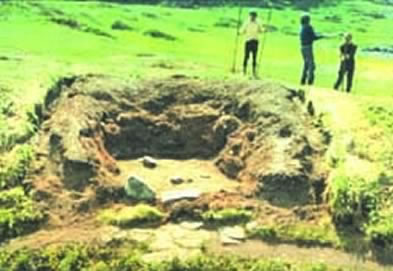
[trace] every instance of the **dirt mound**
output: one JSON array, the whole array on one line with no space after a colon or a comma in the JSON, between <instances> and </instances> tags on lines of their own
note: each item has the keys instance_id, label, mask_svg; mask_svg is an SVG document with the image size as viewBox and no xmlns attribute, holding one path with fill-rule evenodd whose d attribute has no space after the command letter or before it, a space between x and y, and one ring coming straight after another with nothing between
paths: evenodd
<instances>
[{"instance_id":1,"label":"dirt mound","mask_svg":"<svg viewBox=\"0 0 393 271\"><path fill-rule=\"evenodd\" d=\"M128 82L104 76L83 76L63 79L50 91L39 113L42 119L41 129L39 135L38 156L31 174L35 177L35 187L37 198L47 202L55 203L74 211L88 210L104 202L122 200L124 187L117 180L122 173L117 161L135 159L147 155L162 159L200 159L213 162L228 178L237 180L242 187L236 195L257 195L274 205L286 207L316 202L323 186L324 174L318 166L325 150L326 144L323 131L315 123L315 117L310 116L304 106L302 93L275 84L263 82L211 81L179 77L150 81Z\"/></svg>"}]
</instances>

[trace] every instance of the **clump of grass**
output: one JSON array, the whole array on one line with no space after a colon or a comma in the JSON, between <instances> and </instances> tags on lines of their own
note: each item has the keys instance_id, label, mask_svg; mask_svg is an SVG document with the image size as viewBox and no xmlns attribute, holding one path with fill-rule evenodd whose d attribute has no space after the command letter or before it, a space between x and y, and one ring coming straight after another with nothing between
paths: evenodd
<instances>
[{"instance_id":1,"label":"clump of grass","mask_svg":"<svg viewBox=\"0 0 393 271\"><path fill-rule=\"evenodd\" d=\"M9 238L15 237L32 231L36 229L39 223L43 221L45 216L39 210L35 205L33 201L24 191L21 187L17 187L12 189L0 192L0 241Z\"/></svg>"},{"instance_id":2,"label":"clump of grass","mask_svg":"<svg viewBox=\"0 0 393 271\"><path fill-rule=\"evenodd\" d=\"M360 225L369 218L372 212L376 210L378 202L380 187L378 180L374 181L367 181L361 178L353 178L343 175L337 175L329 185L329 205L334 221L338 224L346 225L351 224L356 226Z\"/></svg>"},{"instance_id":3,"label":"clump of grass","mask_svg":"<svg viewBox=\"0 0 393 271\"><path fill-rule=\"evenodd\" d=\"M369 181L363 179L346 177L342 175L336 177L330 185L329 196L329 202L334 221L339 226L345 226L360 231L366 238L366 239L374 244L386 247L393 248L393 202L391 198L393 178L383 174L381 174L377 179Z\"/></svg>"},{"instance_id":4,"label":"clump of grass","mask_svg":"<svg viewBox=\"0 0 393 271\"><path fill-rule=\"evenodd\" d=\"M11 116L15 114L14 102L13 102L11 98L12 92L10 89L0 86L0 114L6 116Z\"/></svg>"},{"instance_id":5,"label":"clump of grass","mask_svg":"<svg viewBox=\"0 0 393 271\"><path fill-rule=\"evenodd\" d=\"M252 238L260 239L266 241L274 241L278 239L278 233L275 227L265 225L261 225L253 229L249 232L249 236Z\"/></svg>"},{"instance_id":6,"label":"clump of grass","mask_svg":"<svg viewBox=\"0 0 393 271\"><path fill-rule=\"evenodd\" d=\"M369 223L366 228L366 235L369 240L376 244L384 246L389 245L393 245L393 214L392 210L386 210L379 215L379 216L374 218L374 220Z\"/></svg>"},{"instance_id":7,"label":"clump of grass","mask_svg":"<svg viewBox=\"0 0 393 271\"><path fill-rule=\"evenodd\" d=\"M127 24L119 20L117 20L112 24L111 28L114 30L132 31L135 29L133 28Z\"/></svg>"},{"instance_id":8,"label":"clump of grass","mask_svg":"<svg viewBox=\"0 0 393 271\"><path fill-rule=\"evenodd\" d=\"M289 224L291 225L280 226L260 225L253 229L249 232L249 236L253 238L260 239L266 241L273 242L277 242L294 243L300 245L310 246L333 247L340 247L340 241L333 228L326 225L313 225L301 223Z\"/></svg>"},{"instance_id":9,"label":"clump of grass","mask_svg":"<svg viewBox=\"0 0 393 271\"><path fill-rule=\"evenodd\" d=\"M173 41L177 40L177 38L171 35L158 30L149 30L142 33L146 36L149 36L153 38L156 38L165 40L169 41Z\"/></svg>"},{"instance_id":10,"label":"clump of grass","mask_svg":"<svg viewBox=\"0 0 393 271\"><path fill-rule=\"evenodd\" d=\"M293 242L297 244L309 246L335 247L340 247L340 241L335 231L332 227L328 227L321 225L311 225L307 224L297 223L280 229L278 236L282 239L289 242Z\"/></svg>"},{"instance_id":11,"label":"clump of grass","mask_svg":"<svg viewBox=\"0 0 393 271\"><path fill-rule=\"evenodd\" d=\"M149 225L156 224L162 221L165 216L165 214L160 211L156 208L145 204L141 204L131 207L125 207L119 210L108 209L101 212L99 218L102 222L124 228L145 225Z\"/></svg>"},{"instance_id":12,"label":"clump of grass","mask_svg":"<svg viewBox=\"0 0 393 271\"><path fill-rule=\"evenodd\" d=\"M339 270L336 268L331 268L322 263L308 263L296 264L279 259L258 259L242 258L235 256L215 256L202 254L184 259L174 258L161 261L146 262L142 258L138 249L132 248L122 252L114 247L92 246L86 246L73 244L54 248L44 248L35 250L31 249L22 249L14 251L0 251L0 270L14 271L23 270L38 270L57 271L80 270L98 271L121 270L146 271L174 271L178 270L187 271L241 271L245 270L258 271L295 271L299 270L310 271L320 271Z\"/></svg>"},{"instance_id":13,"label":"clump of grass","mask_svg":"<svg viewBox=\"0 0 393 271\"><path fill-rule=\"evenodd\" d=\"M22 185L22 181L23 181L28 170L30 164L33 159L34 155L33 149L31 145L19 145L10 153L4 156L0 160L0 190L7 189Z\"/></svg>"},{"instance_id":14,"label":"clump of grass","mask_svg":"<svg viewBox=\"0 0 393 271\"><path fill-rule=\"evenodd\" d=\"M226 209L214 210L209 210L202 214L202 218L206 223L213 224L223 225L228 224L237 224L246 223L250 221L253 215L254 214L250 211L242 209L230 208L224 208Z\"/></svg>"}]
</instances>

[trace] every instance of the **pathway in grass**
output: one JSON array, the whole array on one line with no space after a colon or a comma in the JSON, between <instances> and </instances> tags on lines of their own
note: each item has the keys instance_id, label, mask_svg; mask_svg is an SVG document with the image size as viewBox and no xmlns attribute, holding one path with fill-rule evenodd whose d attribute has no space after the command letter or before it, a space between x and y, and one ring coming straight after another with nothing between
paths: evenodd
<instances>
[{"instance_id":1,"label":"pathway in grass","mask_svg":"<svg viewBox=\"0 0 393 271\"><path fill-rule=\"evenodd\" d=\"M16 250L23 247L36 248L52 246L61 246L70 242L84 242L88 241L94 243L129 242L135 246L135 242L141 242L148 245L149 252L142 257L147 261L167 260L176 257L185 258L202 253L221 255L234 255L242 257L261 258L270 259L274 258L294 263L323 263L332 267L345 267L349 270L366 271L384 270L382 266L369 260L362 260L353 255L332 248L310 247L301 247L291 244L276 244L253 240L247 240L234 245L223 245L220 236L220 230L209 230L198 227L198 223L192 222L185 222L178 224L167 224L157 228L137 228L126 230L121 230L113 226L98 227L96 223L86 222L54 230L43 230L21 240L15 240L7 248L11 250Z\"/></svg>"}]
</instances>

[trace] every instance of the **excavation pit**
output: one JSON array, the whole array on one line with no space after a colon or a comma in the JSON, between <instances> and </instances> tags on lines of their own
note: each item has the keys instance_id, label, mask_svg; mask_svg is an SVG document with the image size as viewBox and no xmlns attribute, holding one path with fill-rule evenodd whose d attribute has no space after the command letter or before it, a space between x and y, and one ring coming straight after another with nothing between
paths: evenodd
<instances>
[{"instance_id":1,"label":"excavation pit","mask_svg":"<svg viewBox=\"0 0 393 271\"><path fill-rule=\"evenodd\" d=\"M50 190L40 194L51 195L47 201L52 203L69 198L69 208L88 210L108 201L121 201L124 196L124 186L129 176L135 175L143 179L158 195L176 189L196 189L204 195L224 192L251 195L275 205L291 206L312 203L318 196L313 189L313 182L321 179L323 172L318 171L318 164L326 149L322 128L315 125L315 117L308 114L303 103L303 94L274 83L258 81L254 82L229 80L219 81L174 77L160 80L126 81L105 76L91 75L61 79L49 92L40 112L42 122L37 149L38 156L32 172L36 180L36 188ZM155 169L144 167L139 158L149 156L157 159L158 165ZM285 204L274 196L278 189L285 192ZM54 185L65 189L62 196L52 193ZM170 182L176 176L186 181L179 183ZM279 183L268 176L282 176ZM287 187L295 187L298 191L291 193ZM48 179L52 181L48 184L42 185Z\"/></svg>"}]
</instances>

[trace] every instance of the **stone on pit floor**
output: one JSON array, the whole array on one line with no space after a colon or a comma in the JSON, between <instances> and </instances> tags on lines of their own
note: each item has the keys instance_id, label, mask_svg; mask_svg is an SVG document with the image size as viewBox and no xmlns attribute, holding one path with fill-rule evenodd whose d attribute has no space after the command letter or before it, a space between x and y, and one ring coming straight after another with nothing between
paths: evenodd
<instances>
[{"instance_id":1,"label":"stone on pit floor","mask_svg":"<svg viewBox=\"0 0 393 271\"><path fill-rule=\"evenodd\" d=\"M258 223L256 221L252 221L246 224L246 230L250 232L257 229L258 227Z\"/></svg>"},{"instance_id":2,"label":"stone on pit floor","mask_svg":"<svg viewBox=\"0 0 393 271\"><path fill-rule=\"evenodd\" d=\"M186 189L182 190L165 192L162 195L161 199L163 203L167 203L180 200L193 200L197 199L201 196L201 192L199 190L195 189Z\"/></svg>"},{"instance_id":3,"label":"stone on pit floor","mask_svg":"<svg viewBox=\"0 0 393 271\"><path fill-rule=\"evenodd\" d=\"M219 238L222 245L237 245L241 243L241 241L227 237L227 236L221 233L220 232Z\"/></svg>"},{"instance_id":4,"label":"stone on pit floor","mask_svg":"<svg viewBox=\"0 0 393 271\"><path fill-rule=\"evenodd\" d=\"M221 243L224 244L238 244L242 241L246 239L246 234L244 228L240 226L235 226L233 227L225 227L221 229L220 228L219 234Z\"/></svg>"},{"instance_id":5,"label":"stone on pit floor","mask_svg":"<svg viewBox=\"0 0 393 271\"><path fill-rule=\"evenodd\" d=\"M154 191L146 184L142 178L135 176L130 176L127 180L125 184L125 192L129 199L137 201L154 201L156 197L156 195Z\"/></svg>"},{"instance_id":6,"label":"stone on pit floor","mask_svg":"<svg viewBox=\"0 0 393 271\"><path fill-rule=\"evenodd\" d=\"M158 164L156 160L149 156L145 156L142 158L142 162L144 166L144 167L149 168L156 168Z\"/></svg>"},{"instance_id":7,"label":"stone on pit floor","mask_svg":"<svg viewBox=\"0 0 393 271\"><path fill-rule=\"evenodd\" d=\"M181 184L185 182L183 178L178 176L174 176L176 177L171 177L170 180L171 183L175 185Z\"/></svg>"},{"instance_id":8,"label":"stone on pit floor","mask_svg":"<svg viewBox=\"0 0 393 271\"><path fill-rule=\"evenodd\" d=\"M181 223L180 222L180 227L181 227L188 230L196 230L200 229L203 225L203 222L195 222L189 221L185 221Z\"/></svg>"}]
</instances>

